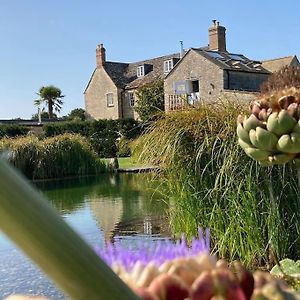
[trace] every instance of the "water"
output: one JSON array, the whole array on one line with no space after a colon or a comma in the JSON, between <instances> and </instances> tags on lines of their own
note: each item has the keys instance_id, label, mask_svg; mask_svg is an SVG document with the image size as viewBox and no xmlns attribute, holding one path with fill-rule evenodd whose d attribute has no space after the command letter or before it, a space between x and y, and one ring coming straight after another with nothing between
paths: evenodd
<instances>
[{"instance_id":1,"label":"water","mask_svg":"<svg viewBox=\"0 0 300 300\"><path fill-rule=\"evenodd\" d=\"M106 241L113 241L116 236L122 239L123 244L137 244L143 241L167 239L169 235L165 221L164 213L166 206L153 191L155 184L151 179L151 175L141 174L117 174L115 175L102 175L98 177L57 181L51 181L35 183L38 188L42 190L50 202L58 211L61 216L93 247L97 246L102 247ZM67 299L65 295L28 259L5 236L0 233L0 300L11 294L20 294L43 295L52 299Z\"/></svg>"}]
</instances>

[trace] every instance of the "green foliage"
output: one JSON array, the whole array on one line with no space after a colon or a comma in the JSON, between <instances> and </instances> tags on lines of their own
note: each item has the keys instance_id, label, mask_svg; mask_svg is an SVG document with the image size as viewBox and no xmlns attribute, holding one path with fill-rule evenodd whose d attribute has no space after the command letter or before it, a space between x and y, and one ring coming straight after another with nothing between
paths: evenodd
<instances>
[{"instance_id":1,"label":"green foliage","mask_svg":"<svg viewBox=\"0 0 300 300\"><path fill-rule=\"evenodd\" d=\"M40 88L38 93L39 99L35 100L34 103L38 106L42 104L45 104L48 108L49 119L53 119L53 112L54 110L58 112L60 111L63 104L63 103L62 99L65 97L62 93L60 89L52 85L48 85L50 86L42 87Z\"/></svg>"},{"instance_id":2,"label":"green foliage","mask_svg":"<svg viewBox=\"0 0 300 300\"><path fill-rule=\"evenodd\" d=\"M57 123L50 123L43 126L44 133L46 137L54 136L59 135L65 133L75 133L87 137L93 148L100 157L113 157L117 155L118 149L119 139L133 139L137 137L141 132L141 127L138 121L131 119L123 119L119 120L109 120L87 121L77 121Z\"/></svg>"},{"instance_id":3,"label":"green foliage","mask_svg":"<svg viewBox=\"0 0 300 300\"><path fill-rule=\"evenodd\" d=\"M16 139L11 139L5 138L0 141L0 151L7 149L11 151L10 158L10 162L14 165L27 177L31 179L57 178L71 176L78 176L90 174L95 174L104 171L105 166L97 158L90 145L85 138L79 135L64 134L62 135L41 140L33 136L23 137Z\"/></svg>"},{"instance_id":4,"label":"green foliage","mask_svg":"<svg viewBox=\"0 0 300 300\"><path fill-rule=\"evenodd\" d=\"M221 257L232 259L239 259L246 264L261 264L270 263L269 243L271 240L277 255L282 258L287 256L293 258L300 256L300 193L297 181L297 172L295 166L291 164L281 167L277 166L264 168L248 158L237 144L236 129L236 117L243 109L236 103L220 103L200 106L200 108L166 115L157 121L135 145L141 160L154 165L159 165L164 169L165 193L166 200L171 202L170 221L174 234L184 232L190 237L197 234L198 227L210 228L211 232L212 249Z\"/></svg>"},{"instance_id":5,"label":"green foliage","mask_svg":"<svg viewBox=\"0 0 300 300\"><path fill-rule=\"evenodd\" d=\"M143 122L148 121L160 114L164 111L164 88L162 80L158 80L153 83L148 84L141 86L137 90L136 95L137 99L135 109L138 114L140 118Z\"/></svg>"},{"instance_id":6,"label":"green foliage","mask_svg":"<svg viewBox=\"0 0 300 300\"><path fill-rule=\"evenodd\" d=\"M29 132L29 128L21 125L13 124L11 125L0 125L0 138L5 137L14 137L18 136L25 135Z\"/></svg>"},{"instance_id":7,"label":"green foliage","mask_svg":"<svg viewBox=\"0 0 300 300\"><path fill-rule=\"evenodd\" d=\"M67 118L69 119L67 120L73 120L80 121L78 120L84 121L86 118L85 114L85 110L81 108L75 108L77 109L73 109L69 114Z\"/></svg>"},{"instance_id":8,"label":"green foliage","mask_svg":"<svg viewBox=\"0 0 300 300\"><path fill-rule=\"evenodd\" d=\"M49 113L45 111L44 111L42 112L41 113L41 120L45 120L49 119ZM37 113L35 114L33 114L31 118L31 120L39 120L39 117ZM57 115L54 113L53 112L52 119L57 119Z\"/></svg>"},{"instance_id":9,"label":"green foliage","mask_svg":"<svg viewBox=\"0 0 300 300\"><path fill-rule=\"evenodd\" d=\"M131 150L130 145L132 141L125 138L121 138L118 143L117 146L118 150L117 151L117 156L120 157L129 157L131 154Z\"/></svg>"},{"instance_id":10,"label":"green foliage","mask_svg":"<svg viewBox=\"0 0 300 300\"><path fill-rule=\"evenodd\" d=\"M300 260L295 261L291 259L286 258L286 259L281 260L278 264L274 266L270 272L270 273L276 277L278 277L282 278L287 281L288 284L290 285L299 292L300 292Z\"/></svg>"}]
</instances>

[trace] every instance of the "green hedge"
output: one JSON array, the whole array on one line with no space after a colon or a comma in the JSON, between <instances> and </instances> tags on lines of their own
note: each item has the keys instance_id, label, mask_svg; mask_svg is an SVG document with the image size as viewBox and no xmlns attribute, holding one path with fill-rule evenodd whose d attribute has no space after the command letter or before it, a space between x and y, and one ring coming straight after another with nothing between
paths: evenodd
<instances>
[{"instance_id":1,"label":"green hedge","mask_svg":"<svg viewBox=\"0 0 300 300\"><path fill-rule=\"evenodd\" d=\"M15 124L10 124L12 125L0 125L0 138L5 137L13 137L25 135L29 132L29 128L24 126Z\"/></svg>"},{"instance_id":2,"label":"green hedge","mask_svg":"<svg viewBox=\"0 0 300 300\"><path fill-rule=\"evenodd\" d=\"M67 133L75 133L87 137L96 153L101 157L115 157L118 153L118 145L120 139L132 140L141 134L142 128L140 122L132 119L122 119L118 120L108 120L86 121L76 121L44 124L43 129L45 137L51 137Z\"/></svg>"}]
</instances>

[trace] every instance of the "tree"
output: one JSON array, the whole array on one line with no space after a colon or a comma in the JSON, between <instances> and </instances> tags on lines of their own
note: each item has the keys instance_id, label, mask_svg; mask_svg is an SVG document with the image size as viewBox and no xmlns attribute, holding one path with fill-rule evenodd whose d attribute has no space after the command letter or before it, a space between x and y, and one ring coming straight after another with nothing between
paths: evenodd
<instances>
[{"instance_id":1,"label":"tree","mask_svg":"<svg viewBox=\"0 0 300 300\"><path fill-rule=\"evenodd\" d=\"M137 99L135 109L139 115L140 119L144 122L153 119L157 115L163 111L164 111L164 88L162 80L158 80L152 83L144 85L138 88L136 94Z\"/></svg>"},{"instance_id":2,"label":"tree","mask_svg":"<svg viewBox=\"0 0 300 300\"><path fill-rule=\"evenodd\" d=\"M81 108L77 108L75 109L74 109L70 112L68 116L68 120L79 120L84 121L86 118L85 114L85 110Z\"/></svg>"},{"instance_id":3,"label":"tree","mask_svg":"<svg viewBox=\"0 0 300 300\"><path fill-rule=\"evenodd\" d=\"M34 101L35 105L40 106L43 102L48 108L49 119L53 119L53 110L57 111L58 112L60 111L63 103L62 99L65 98L60 89L52 85L44 87L41 87L38 93L36 94L38 94L40 98Z\"/></svg>"}]
</instances>

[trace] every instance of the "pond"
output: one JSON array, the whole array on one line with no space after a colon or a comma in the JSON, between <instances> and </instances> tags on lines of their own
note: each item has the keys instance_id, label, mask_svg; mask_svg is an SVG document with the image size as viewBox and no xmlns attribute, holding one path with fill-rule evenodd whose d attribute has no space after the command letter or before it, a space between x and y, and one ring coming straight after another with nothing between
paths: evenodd
<instances>
[{"instance_id":1,"label":"pond","mask_svg":"<svg viewBox=\"0 0 300 300\"><path fill-rule=\"evenodd\" d=\"M49 201L58 211L61 216L93 247L103 247L106 241L112 241L117 237L122 239L122 243L133 245L147 240L153 242L169 238L168 226L166 222L165 212L167 207L155 191L157 183L151 174L118 174L110 175L106 174L99 177L89 177L78 179L72 179L60 181L48 181L34 183L45 194ZM52 299L66 299L65 295L55 287L53 283L3 235L0 232L0 300L11 294L38 294L46 296Z\"/></svg>"}]
</instances>

